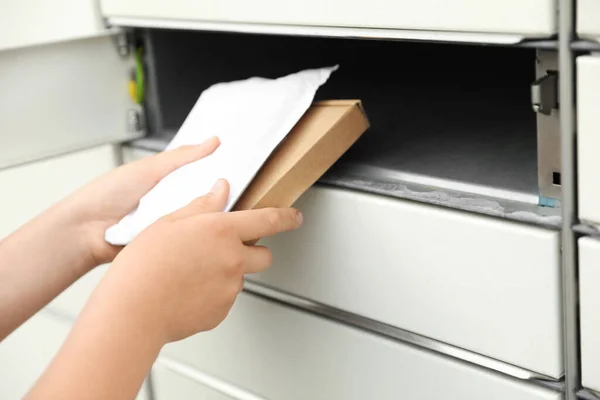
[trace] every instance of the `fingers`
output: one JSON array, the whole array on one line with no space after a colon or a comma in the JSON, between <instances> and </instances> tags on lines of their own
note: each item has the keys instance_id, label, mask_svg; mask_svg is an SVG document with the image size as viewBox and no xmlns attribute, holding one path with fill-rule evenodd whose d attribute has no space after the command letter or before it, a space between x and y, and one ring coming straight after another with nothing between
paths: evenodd
<instances>
[{"instance_id":1,"label":"fingers","mask_svg":"<svg viewBox=\"0 0 600 400\"><path fill-rule=\"evenodd\" d=\"M209 193L190 202L187 206L171 214L173 219L180 219L189 217L200 214L204 214L222 212L225 208L229 197L230 189L229 183L224 179L219 179L215 184Z\"/></svg>"},{"instance_id":2,"label":"fingers","mask_svg":"<svg viewBox=\"0 0 600 400\"><path fill-rule=\"evenodd\" d=\"M248 274L261 272L267 269L272 263L272 254L270 250L266 247L262 246L249 246L246 250L247 253L246 258L246 269L245 273Z\"/></svg>"},{"instance_id":3,"label":"fingers","mask_svg":"<svg viewBox=\"0 0 600 400\"><path fill-rule=\"evenodd\" d=\"M229 222L243 242L247 242L266 237L275 235L279 233L296 229L302 224L302 215L298 210L291 208L266 208L254 210L233 212L223 216L229 219Z\"/></svg>"},{"instance_id":4,"label":"fingers","mask_svg":"<svg viewBox=\"0 0 600 400\"><path fill-rule=\"evenodd\" d=\"M178 148L160 153L155 156L146 158L139 161L141 166L152 170L157 182L170 173L183 166L194 161L201 159L213 153L219 147L220 143L218 137L213 137L199 145L194 145L182 146Z\"/></svg>"}]
</instances>

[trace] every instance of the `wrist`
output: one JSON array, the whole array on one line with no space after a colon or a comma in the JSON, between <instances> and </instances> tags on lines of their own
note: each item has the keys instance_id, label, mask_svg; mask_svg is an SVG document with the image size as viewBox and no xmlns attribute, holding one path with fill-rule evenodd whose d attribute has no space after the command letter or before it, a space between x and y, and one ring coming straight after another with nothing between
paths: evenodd
<instances>
[{"instance_id":1,"label":"wrist","mask_svg":"<svg viewBox=\"0 0 600 400\"><path fill-rule=\"evenodd\" d=\"M92 327L102 325L106 331L103 335L115 334L123 340L134 340L139 349L151 357L158 355L162 348L168 341L164 321L160 316L160 305L153 303L153 299L140 291L140 283L144 278L132 270L134 266L130 264L121 265L120 261L116 260L106 274L90 298L82 314L85 318L80 318L83 323Z\"/></svg>"},{"instance_id":2,"label":"wrist","mask_svg":"<svg viewBox=\"0 0 600 400\"><path fill-rule=\"evenodd\" d=\"M58 203L32 221L33 228L41 237L45 237L45 245L49 246L54 249L54 252L60 255L64 265L74 268L80 276L85 274L95 266L94 258L87 243L87 228L78 211L67 204Z\"/></svg>"},{"instance_id":3,"label":"wrist","mask_svg":"<svg viewBox=\"0 0 600 400\"><path fill-rule=\"evenodd\" d=\"M107 223L97 218L94 211L76 201L77 199L68 198L57 205L55 210L56 214L62 215L62 219L64 228L72 238L73 246L76 246L82 261L82 267L86 272L100 265L111 262L116 256L120 249L107 243L104 239L104 233Z\"/></svg>"}]
</instances>

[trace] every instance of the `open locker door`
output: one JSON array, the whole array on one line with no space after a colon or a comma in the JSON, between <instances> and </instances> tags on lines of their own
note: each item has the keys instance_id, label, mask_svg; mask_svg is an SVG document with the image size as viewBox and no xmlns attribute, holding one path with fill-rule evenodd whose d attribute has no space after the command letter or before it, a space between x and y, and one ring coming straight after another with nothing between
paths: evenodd
<instances>
[{"instance_id":1,"label":"open locker door","mask_svg":"<svg viewBox=\"0 0 600 400\"><path fill-rule=\"evenodd\" d=\"M128 82L135 64L133 50L125 54L117 45L120 32L106 29L102 24L95 0L51 2L53 7L40 0L26 0L18 3L0 0L3 12L0 18L0 108L2 115L0 122L0 169L90 147L132 139L143 135L141 129L128 129L128 118L140 108L128 95Z\"/></svg>"}]
</instances>

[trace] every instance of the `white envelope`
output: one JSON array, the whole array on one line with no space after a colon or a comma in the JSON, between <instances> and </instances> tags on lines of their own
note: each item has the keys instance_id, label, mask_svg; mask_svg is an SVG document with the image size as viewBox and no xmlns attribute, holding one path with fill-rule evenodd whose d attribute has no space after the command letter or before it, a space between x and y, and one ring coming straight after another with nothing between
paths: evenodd
<instances>
[{"instance_id":1,"label":"white envelope","mask_svg":"<svg viewBox=\"0 0 600 400\"><path fill-rule=\"evenodd\" d=\"M141 199L136 209L106 231L104 240L114 245L126 245L143 230L161 217L182 208L198 197L208 193L218 178L225 178L231 186L230 196L224 211L230 210L272 152L291 130L311 105L318 88L326 82L337 66L318 69L306 70L276 79L268 79L255 77L240 81L215 84L202 93L178 132L168 146L167 150L190 144L199 144L216 135L222 141L217 150L209 156L181 167L164 178Z\"/></svg>"}]
</instances>

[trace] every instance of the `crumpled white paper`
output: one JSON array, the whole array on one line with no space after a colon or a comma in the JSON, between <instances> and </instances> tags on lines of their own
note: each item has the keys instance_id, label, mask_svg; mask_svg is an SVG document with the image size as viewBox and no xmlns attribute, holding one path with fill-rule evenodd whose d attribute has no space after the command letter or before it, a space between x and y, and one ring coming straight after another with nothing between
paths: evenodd
<instances>
[{"instance_id":1,"label":"crumpled white paper","mask_svg":"<svg viewBox=\"0 0 600 400\"><path fill-rule=\"evenodd\" d=\"M337 66L306 70L275 79L254 77L245 80L215 84L202 93L178 132L166 149L170 150L184 145L199 144L214 136L222 142L215 152L209 156L181 167L164 178L141 199L137 208L105 232L105 240L114 245L126 245L143 230L161 217L184 207L193 200L209 192L216 181L222 177L230 183L230 196L224 211L230 210L272 152L291 130L310 106L319 87L325 83Z\"/></svg>"}]
</instances>

